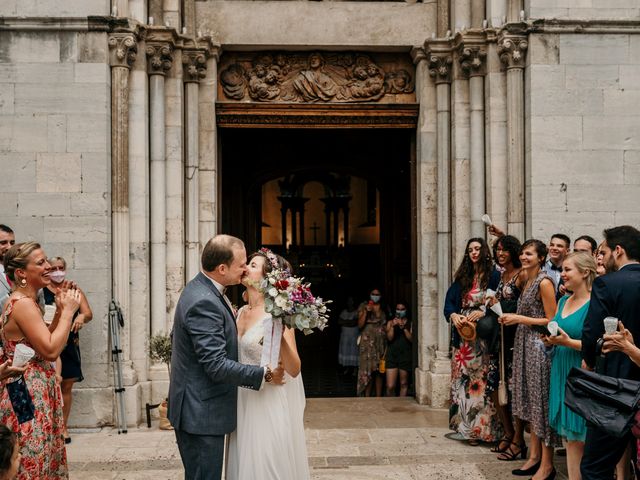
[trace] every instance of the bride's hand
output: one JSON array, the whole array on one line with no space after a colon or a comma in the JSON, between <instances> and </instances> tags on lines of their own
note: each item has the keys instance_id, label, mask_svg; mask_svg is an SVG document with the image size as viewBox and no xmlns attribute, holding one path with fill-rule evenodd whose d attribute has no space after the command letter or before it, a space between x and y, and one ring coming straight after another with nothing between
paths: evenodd
<instances>
[{"instance_id":1,"label":"bride's hand","mask_svg":"<svg viewBox=\"0 0 640 480\"><path fill-rule=\"evenodd\" d=\"M275 385L283 385L285 382L284 375L285 371L282 362L279 362L278 366L276 369L272 370L272 379L271 383Z\"/></svg>"}]
</instances>

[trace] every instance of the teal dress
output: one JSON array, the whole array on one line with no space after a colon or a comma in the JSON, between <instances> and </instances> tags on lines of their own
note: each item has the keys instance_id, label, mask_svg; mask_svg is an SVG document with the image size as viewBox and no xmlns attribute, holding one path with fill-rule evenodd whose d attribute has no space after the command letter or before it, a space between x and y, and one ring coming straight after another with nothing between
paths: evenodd
<instances>
[{"instance_id":1,"label":"teal dress","mask_svg":"<svg viewBox=\"0 0 640 480\"><path fill-rule=\"evenodd\" d=\"M585 419L564 406L566 380L572 367L580 368L582 359L580 351L564 346L554 346L552 357L550 384L549 414L550 424L557 434L565 438L569 441L585 441L586 428ZM558 312L553 319L572 339L581 339L582 335L583 324L589 307L589 301L564 319L562 315L568 296L564 296L560 301L558 307Z\"/></svg>"}]
</instances>

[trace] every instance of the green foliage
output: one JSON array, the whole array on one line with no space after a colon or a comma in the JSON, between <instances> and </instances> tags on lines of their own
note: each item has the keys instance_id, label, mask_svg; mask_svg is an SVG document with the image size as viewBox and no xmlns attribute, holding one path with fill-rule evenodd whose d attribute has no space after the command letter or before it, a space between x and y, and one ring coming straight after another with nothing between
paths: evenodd
<instances>
[{"instance_id":1,"label":"green foliage","mask_svg":"<svg viewBox=\"0 0 640 480\"><path fill-rule=\"evenodd\" d=\"M171 339L169 335L164 333L159 333L151 337L148 344L148 350L150 358L155 362L165 363L169 369L170 366L171 358Z\"/></svg>"}]
</instances>

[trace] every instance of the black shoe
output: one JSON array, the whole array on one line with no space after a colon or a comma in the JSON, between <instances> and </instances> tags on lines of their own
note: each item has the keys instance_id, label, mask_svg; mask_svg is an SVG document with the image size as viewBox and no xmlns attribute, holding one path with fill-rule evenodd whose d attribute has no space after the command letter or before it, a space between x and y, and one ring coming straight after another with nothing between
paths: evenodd
<instances>
[{"instance_id":1,"label":"black shoe","mask_svg":"<svg viewBox=\"0 0 640 480\"><path fill-rule=\"evenodd\" d=\"M556 476L556 471L555 467L554 467L551 472L544 480L554 480ZM532 478L528 480L533 480L533 478Z\"/></svg>"},{"instance_id":2,"label":"black shoe","mask_svg":"<svg viewBox=\"0 0 640 480\"><path fill-rule=\"evenodd\" d=\"M518 469L512 470L512 474L518 476L527 476L535 474L539 468L541 463L539 460L537 463L527 469ZM555 472L554 475L555 477Z\"/></svg>"},{"instance_id":3,"label":"black shoe","mask_svg":"<svg viewBox=\"0 0 640 480\"><path fill-rule=\"evenodd\" d=\"M72 440L71 441L71 437L64 437L64 443L66 444L70 444Z\"/></svg>"}]
</instances>

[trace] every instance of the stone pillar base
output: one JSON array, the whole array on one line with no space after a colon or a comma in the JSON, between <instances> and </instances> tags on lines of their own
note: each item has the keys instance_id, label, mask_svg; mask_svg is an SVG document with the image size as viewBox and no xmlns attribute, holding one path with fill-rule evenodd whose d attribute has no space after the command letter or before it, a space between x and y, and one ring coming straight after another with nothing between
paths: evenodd
<instances>
[{"instance_id":1,"label":"stone pillar base","mask_svg":"<svg viewBox=\"0 0 640 480\"><path fill-rule=\"evenodd\" d=\"M428 405L435 408L448 408L450 399L450 386L451 378L450 361L447 354L443 352L436 352L436 357L432 362L430 370L416 369L416 399L418 403Z\"/></svg>"}]
</instances>

